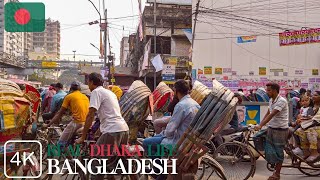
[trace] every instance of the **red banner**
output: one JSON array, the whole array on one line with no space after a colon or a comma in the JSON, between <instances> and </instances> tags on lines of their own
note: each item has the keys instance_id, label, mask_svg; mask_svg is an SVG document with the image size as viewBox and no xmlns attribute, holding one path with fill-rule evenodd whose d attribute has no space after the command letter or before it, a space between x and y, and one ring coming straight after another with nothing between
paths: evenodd
<instances>
[{"instance_id":1,"label":"red banner","mask_svg":"<svg viewBox=\"0 0 320 180\"><path fill-rule=\"evenodd\" d=\"M288 31L281 33L279 33L279 40L280 46L283 46L298 45L312 43L319 43L320 41L320 28L315 28L317 29L313 29L294 31Z\"/></svg>"}]
</instances>

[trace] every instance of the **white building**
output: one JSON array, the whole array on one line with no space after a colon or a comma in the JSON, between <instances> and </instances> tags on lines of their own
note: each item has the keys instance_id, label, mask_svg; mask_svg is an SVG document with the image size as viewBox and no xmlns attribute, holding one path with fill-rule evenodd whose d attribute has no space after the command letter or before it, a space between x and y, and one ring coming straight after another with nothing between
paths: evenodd
<instances>
[{"instance_id":1,"label":"white building","mask_svg":"<svg viewBox=\"0 0 320 180\"><path fill-rule=\"evenodd\" d=\"M227 79L238 79L242 78L253 79L294 79L308 82L310 78L314 78L318 77L320 66L320 43L307 43L298 45L280 46L279 33L287 31L298 31L303 29L320 28L320 6L318 1L312 1L298 0L294 1L280 0L225 0L221 1L213 0L201 0L195 34L195 41L193 49L193 63L197 73L202 70L207 70L207 75L200 75L208 78ZM193 0L193 11L195 11L198 0ZM208 73L212 67L212 74ZM247 41L256 41L254 42L245 42Z\"/></svg>"},{"instance_id":2,"label":"white building","mask_svg":"<svg viewBox=\"0 0 320 180\"><path fill-rule=\"evenodd\" d=\"M13 54L16 56L24 56L25 49L24 38L24 33L20 32L14 33L5 31L5 23L4 4L10 1L8 0L2 0L4 1L0 1L0 52L4 52L9 54Z\"/></svg>"}]
</instances>

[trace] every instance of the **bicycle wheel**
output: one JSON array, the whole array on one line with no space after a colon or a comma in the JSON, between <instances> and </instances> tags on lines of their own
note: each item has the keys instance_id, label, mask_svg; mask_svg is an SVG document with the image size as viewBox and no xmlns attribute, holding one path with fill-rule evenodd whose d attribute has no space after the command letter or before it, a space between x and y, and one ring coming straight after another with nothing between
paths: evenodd
<instances>
[{"instance_id":1,"label":"bicycle wheel","mask_svg":"<svg viewBox=\"0 0 320 180\"><path fill-rule=\"evenodd\" d=\"M225 174L228 180L245 180L249 178L254 175L256 162L255 158L252 153L245 144L237 142L228 142L219 146L214 154L214 158L223 168L225 172Z\"/></svg>"},{"instance_id":2,"label":"bicycle wheel","mask_svg":"<svg viewBox=\"0 0 320 180\"><path fill-rule=\"evenodd\" d=\"M213 155L216 150L216 146L214 144L210 139L205 145L208 149L208 154Z\"/></svg>"},{"instance_id":3,"label":"bicycle wheel","mask_svg":"<svg viewBox=\"0 0 320 180\"><path fill-rule=\"evenodd\" d=\"M208 155L204 155L202 158L196 174L196 179L199 180L208 179L206 180L213 179L220 179L225 180L227 179L224 173L224 171L222 167L220 166L218 162Z\"/></svg>"},{"instance_id":4,"label":"bicycle wheel","mask_svg":"<svg viewBox=\"0 0 320 180\"><path fill-rule=\"evenodd\" d=\"M299 166L298 168L300 172L308 176L320 176L320 161L313 164L315 166L313 167L312 167L306 163L301 161L299 162Z\"/></svg>"}]
</instances>

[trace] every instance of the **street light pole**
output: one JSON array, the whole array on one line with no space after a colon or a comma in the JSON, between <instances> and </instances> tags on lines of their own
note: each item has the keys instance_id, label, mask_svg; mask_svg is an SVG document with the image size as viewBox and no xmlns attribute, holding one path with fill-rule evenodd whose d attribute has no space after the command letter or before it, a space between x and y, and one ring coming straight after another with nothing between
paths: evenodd
<instances>
[{"instance_id":1,"label":"street light pole","mask_svg":"<svg viewBox=\"0 0 320 180\"><path fill-rule=\"evenodd\" d=\"M99 18L100 22L99 26L100 24L100 32L101 30L102 19L101 14L95 5L91 0L88 0L93 6L99 15L100 19ZM106 67L106 52L104 55L104 63L103 67ZM91 45L93 45L95 47L92 43ZM106 22L106 19L105 20ZM101 32L100 33L101 35Z\"/></svg>"},{"instance_id":2,"label":"street light pole","mask_svg":"<svg viewBox=\"0 0 320 180\"><path fill-rule=\"evenodd\" d=\"M104 36L104 62L106 65L107 61L107 9L104 9L105 21ZM110 63L109 61L108 64L108 79L110 85L111 83L111 68ZM104 0L103 1L103 8L105 8L105 4ZM112 50L110 48L112 47L109 47L110 51ZM110 59L108 60L110 61Z\"/></svg>"},{"instance_id":3,"label":"street light pole","mask_svg":"<svg viewBox=\"0 0 320 180\"><path fill-rule=\"evenodd\" d=\"M97 47L92 43L89 44L99 51L100 54L100 51L98 47Z\"/></svg>"},{"instance_id":4,"label":"street light pole","mask_svg":"<svg viewBox=\"0 0 320 180\"><path fill-rule=\"evenodd\" d=\"M101 22L102 20L101 15L99 11L92 1L90 0L88 0L93 6L99 15L100 19L100 24L101 26Z\"/></svg>"}]
</instances>

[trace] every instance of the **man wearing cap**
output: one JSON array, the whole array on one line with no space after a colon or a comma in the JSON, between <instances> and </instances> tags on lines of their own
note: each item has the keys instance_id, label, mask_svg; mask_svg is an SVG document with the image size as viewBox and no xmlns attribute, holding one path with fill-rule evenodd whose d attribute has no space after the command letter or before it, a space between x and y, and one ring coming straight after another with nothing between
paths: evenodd
<instances>
[{"instance_id":1,"label":"man wearing cap","mask_svg":"<svg viewBox=\"0 0 320 180\"><path fill-rule=\"evenodd\" d=\"M66 145L78 129L82 128L85 122L89 109L89 101L88 97L80 92L80 83L78 82L73 82L70 89L71 93L67 95L64 99L61 107L57 114L54 117L49 123L48 125L44 125L44 127L47 127L59 121L67 110L68 109L69 109L72 115L73 121L70 122L63 132L60 138L58 143L61 145Z\"/></svg>"}]
</instances>

